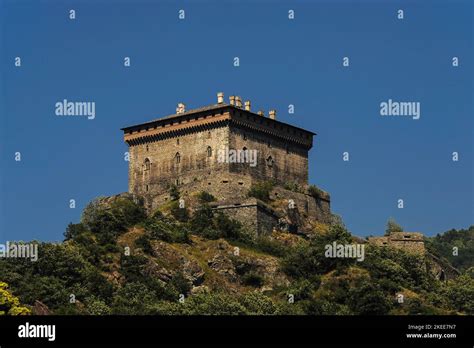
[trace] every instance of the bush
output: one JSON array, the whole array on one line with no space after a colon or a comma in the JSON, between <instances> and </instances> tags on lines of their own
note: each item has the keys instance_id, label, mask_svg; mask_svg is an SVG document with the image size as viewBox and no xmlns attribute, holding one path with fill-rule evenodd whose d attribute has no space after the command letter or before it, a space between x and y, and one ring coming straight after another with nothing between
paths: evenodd
<instances>
[{"instance_id":1,"label":"bush","mask_svg":"<svg viewBox=\"0 0 474 348\"><path fill-rule=\"evenodd\" d=\"M179 190L177 186L173 184L169 188L169 192L171 199L171 200L175 201L179 200L180 196L180 194Z\"/></svg>"},{"instance_id":2,"label":"bush","mask_svg":"<svg viewBox=\"0 0 474 348\"><path fill-rule=\"evenodd\" d=\"M314 292L319 286L321 281L319 276L314 276L310 279L303 279L294 281L290 286L287 291L287 295L293 295L296 301L305 300L311 299Z\"/></svg>"},{"instance_id":3,"label":"bush","mask_svg":"<svg viewBox=\"0 0 474 348\"><path fill-rule=\"evenodd\" d=\"M150 236L147 234L143 234L143 235L136 239L135 241L135 245L140 248L147 254L152 254L153 251L152 246L150 242Z\"/></svg>"},{"instance_id":4,"label":"bush","mask_svg":"<svg viewBox=\"0 0 474 348\"><path fill-rule=\"evenodd\" d=\"M21 305L19 299L11 294L8 290L8 286L5 282L0 282L0 315L27 315L31 313L28 308Z\"/></svg>"},{"instance_id":5,"label":"bush","mask_svg":"<svg viewBox=\"0 0 474 348\"><path fill-rule=\"evenodd\" d=\"M133 315L138 315L149 314L156 298L156 294L146 286L139 282L128 282L121 288L117 292L114 297L112 309L112 314Z\"/></svg>"},{"instance_id":6,"label":"bush","mask_svg":"<svg viewBox=\"0 0 474 348\"><path fill-rule=\"evenodd\" d=\"M85 302L88 314L93 315L108 315L112 312L111 311L110 307L103 301L97 298L93 295L87 298L86 298Z\"/></svg>"},{"instance_id":7,"label":"bush","mask_svg":"<svg viewBox=\"0 0 474 348\"><path fill-rule=\"evenodd\" d=\"M295 278L309 278L318 274L323 274L339 268L344 269L355 261L353 259L343 258L330 258L325 256L325 246L334 242L341 244L348 244L352 243L352 238L349 232L341 226L337 225L332 225L326 235L317 235L314 239L310 241L309 245L301 244L290 250L286 256L282 259L282 267L285 273Z\"/></svg>"},{"instance_id":8,"label":"bush","mask_svg":"<svg viewBox=\"0 0 474 348\"><path fill-rule=\"evenodd\" d=\"M265 253L275 256L280 257L287 255L290 249L286 246L279 242L269 237L263 236L258 236L253 243L253 247L258 250Z\"/></svg>"},{"instance_id":9,"label":"bush","mask_svg":"<svg viewBox=\"0 0 474 348\"><path fill-rule=\"evenodd\" d=\"M188 297L182 305L181 303L182 310L182 314L195 315L240 315L247 314L247 310L232 296L219 293L211 293L209 294L200 294Z\"/></svg>"},{"instance_id":10,"label":"bush","mask_svg":"<svg viewBox=\"0 0 474 348\"><path fill-rule=\"evenodd\" d=\"M316 186L314 185L310 185L308 188L308 194L316 198L320 197L325 196L325 192L320 189Z\"/></svg>"},{"instance_id":11,"label":"bush","mask_svg":"<svg viewBox=\"0 0 474 348\"><path fill-rule=\"evenodd\" d=\"M244 295L240 298L240 302L249 314L254 315L271 315L275 314L277 310L277 306L275 304L272 299L258 292L251 292Z\"/></svg>"},{"instance_id":12,"label":"bush","mask_svg":"<svg viewBox=\"0 0 474 348\"><path fill-rule=\"evenodd\" d=\"M192 286L191 282L187 279L185 277L181 272L177 272L172 278L169 284L171 286L180 294L182 294L187 295L190 291L192 287Z\"/></svg>"},{"instance_id":13,"label":"bush","mask_svg":"<svg viewBox=\"0 0 474 348\"><path fill-rule=\"evenodd\" d=\"M195 211L190 221L190 228L192 232L196 234L201 235L205 234L205 231L213 227L211 223L214 217L214 214L210 206L204 203L199 209Z\"/></svg>"},{"instance_id":14,"label":"bush","mask_svg":"<svg viewBox=\"0 0 474 348\"><path fill-rule=\"evenodd\" d=\"M201 191L198 195L197 197L201 203L207 203L215 201L216 199L213 195L205 191Z\"/></svg>"},{"instance_id":15,"label":"bush","mask_svg":"<svg viewBox=\"0 0 474 348\"><path fill-rule=\"evenodd\" d=\"M144 208L140 205L136 203L131 199L122 197L118 197L109 204L105 203L102 199L97 199L88 204L84 210L81 218L81 222L84 226L97 235L104 242L111 242L119 235L125 231L130 227L144 220L146 216Z\"/></svg>"},{"instance_id":16,"label":"bush","mask_svg":"<svg viewBox=\"0 0 474 348\"><path fill-rule=\"evenodd\" d=\"M181 209L180 205L178 201L172 201L170 205L170 212L173 217L177 220L181 222L185 222L188 221L189 217L189 213L187 208L183 207Z\"/></svg>"},{"instance_id":17,"label":"bush","mask_svg":"<svg viewBox=\"0 0 474 348\"><path fill-rule=\"evenodd\" d=\"M270 181L263 181L265 182L260 182L256 184L252 185L248 193L248 197L253 197L261 200L265 202L269 202L270 200L270 193L274 186L274 183Z\"/></svg>"},{"instance_id":18,"label":"bush","mask_svg":"<svg viewBox=\"0 0 474 348\"><path fill-rule=\"evenodd\" d=\"M70 240L75 239L87 232L88 232L87 228L82 223L74 224L72 222L68 224L68 225L65 232L64 233L65 240Z\"/></svg>"},{"instance_id":19,"label":"bush","mask_svg":"<svg viewBox=\"0 0 474 348\"><path fill-rule=\"evenodd\" d=\"M246 285L257 287L261 287L264 283L264 280L262 276L259 274L253 271L251 271L249 272L244 274L242 278L242 282L245 286Z\"/></svg>"},{"instance_id":20,"label":"bush","mask_svg":"<svg viewBox=\"0 0 474 348\"><path fill-rule=\"evenodd\" d=\"M190 241L187 228L185 225L179 225L176 223L165 218L160 214L155 214L154 217L151 217L142 224L145 230L145 232L149 234L151 238L158 239L166 242L173 243L189 243Z\"/></svg>"},{"instance_id":21,"label":"bush","mask_svg":"<svg viewBox=\"0 0 474 348\"><path fill-rule=\"evenodd\" d=\"M302 188L300 186L297 182L288 182L290 183L285 183L283 187L287 190L295 192L302 192Z\"/></svg>"},{"instance_id":22,"label":"bush","mask_svg":"<svg viewBox=\"0 0 474 348\"><path fill-rule=\"evenodd\" d=\"M392 302L387 297L377 284L370 280L367 280L358 286L350 289L348 298L349 302L348 304L355 313L361 315L381 315L388 314L392 306Z\"/></svg>"},{"instance_id":23,"label":"bush","mask_svg":"<svg viewBox=\"0 0 474 348\"><path fill-rule=\"evenodd\" d=\"M214 217L214 221L215 229L219 232L222 237L227 238L233 240L241 240L241 230L242 226L241 223L235 220L231 219L226 215L219 211Z\"/></svg>"}]
</instances>

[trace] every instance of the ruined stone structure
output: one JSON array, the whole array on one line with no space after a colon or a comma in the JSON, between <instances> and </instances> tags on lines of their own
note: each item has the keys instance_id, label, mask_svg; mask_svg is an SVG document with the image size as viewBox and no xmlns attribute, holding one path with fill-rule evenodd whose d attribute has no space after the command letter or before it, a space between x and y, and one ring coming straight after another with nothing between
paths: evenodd
<instances>
[{"instance_id":1,"label":"ruined stone structure","mask_svg":"<svg viewBox=\"0 0 474 348\"><path fill-rule=\"evenodd\" d=\"M436 278L443 281L455 278L459 275L459 271L449 264L449 262L430 253L426 250L424 242L424 237L422 233L414 232L391 232L389 236L375 237L368 237L368 243L381 247L393 247L425 257L426 263L427 271L431 272Z\"/></svg>"},{"instance_id":2,"label":"ruined stone structure","mask_svg":"<svg viewBox=\"0 0 474 348\"><path fill-rule=\"evenodd\" d=\"M368 239L369 243L379 246L388 246L406 250L407 251L419 254L425 254L424 238L422 233L414 232L391 232L389 236L377 237L369 237Z\"/></svg>"},{"instance_id":3,"label":"ruined stone structure","mask_svg":"<svg viewBox=\"0 0 474 348\"><path fill-rule=\"evenodd\" d=\"M219 92L216 104L187 111L184 104L179 103L175 114L148 122L123 128L125 141L129 146L129 193L143 197L148 210L153 210L170 200L169 189L171 185L176 185L184 199L197 192L206 191L216 197L218 202L215 208L227 213L261 233L271 231L282 217L255 200L246 203L248 190L254 183L272 180L279 189L279 197L287 199L291 196L300 212L306 216L325 221L330 217L330 199L328 194L322 191L319 195L310 195L306 192L308 187L308 152L312 148L314 133L276 120L276 111L272 110L266 118L262 112L255 113L251 111L250 101L246 101L243 107L241 97L231 96L229 103L225 103L223 94ZM290 186L302 188L297 193L282 188Z\"/></svg>"}]
</instances>

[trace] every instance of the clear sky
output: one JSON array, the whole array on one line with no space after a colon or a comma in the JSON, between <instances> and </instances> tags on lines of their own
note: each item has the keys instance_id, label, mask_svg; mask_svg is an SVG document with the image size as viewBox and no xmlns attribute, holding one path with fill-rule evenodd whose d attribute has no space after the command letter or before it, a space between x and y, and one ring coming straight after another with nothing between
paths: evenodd
<instances>
[{"instance_id":1,"label":"clear sky","mask_svg":"<svg viewBox=\"0 0 474 348\"><path fill-rule=\"evenodd\" d=\"M473 223L473 1L199 1L187 2L161 1L0 1L0 58L1 62L0 107L0 243L9 240L62 240L62 234L69 221L78 222L82 210L94 197L127 191L127 165L122 156L127 149L120 128L173 113L177 103L183 101L189 109L215 103L218 91L252 100L252 109L277 109L277 119L317 132L310 155L310 181L331 194L333 212L341 215L351 232L360 236L382 234L388 217L393 217L408 231L418 231L431 235L453 228L464 228ZM96 118L55 116L55 104L63 99L96 103ZM380 115L380 103L389 100L421 103L420 119ZM69 9L76 10L76 20L69 19ZM124 57L131 57L131 67L124 67ZM459 67L452 67L452 57L459 57ZM295 104L295 114L288 114L288 104ZM76 199L76 209L69 209L69 199ZM185 9L185 20L178 19L179 9ZM288 20L289 9L295 10L295 20ZM397 19L398 9L404 9L404 20ZM452 152L459 152L459 162L452 161ZM404 199L404 209L397 208L397 199ZM15 67L15 57L21 57L21 67ZM240 67L234 67L234 57L240 57ZM349 57L349 67L343 67L343 57ZM21 152L21 162L15 161L15 152ZM343 161L344 151L349 152L349 161Z\"/></svg>"}]
</instances>

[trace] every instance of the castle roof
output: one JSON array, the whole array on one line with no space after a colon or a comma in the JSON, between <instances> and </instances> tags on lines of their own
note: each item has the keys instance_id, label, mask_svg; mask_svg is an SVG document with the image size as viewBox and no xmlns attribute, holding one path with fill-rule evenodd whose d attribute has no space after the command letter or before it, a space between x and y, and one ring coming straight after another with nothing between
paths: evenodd
<instances>
[{"instance_id":1,"label":"castle roof","mask_svg":"<svg viewBox=\"0 0 474 348\"><path fill-rule=\"evenodd\" d=\"M132 131L138 128L142 128L148 126L153 125L161 121L177 118L176 119L189 115L208 111L221 109L228 108L232 108L236 110L256 115L277 123L284 125L315 135L318 134L311 131L283 122L273 119L268 118L264 116L258 115L257 113L245 110L229 104L225 103L219 104L213 104L202 107L189 110L179 114L178 113L172 114L155 119L150 121L137 124L121 128L125 132Z\"/></svg>"},{"instance_id":2,"label":"castle roof","mask_svg":"<svg viewBox=\"0 0 474 348\"><path fill-rule=\"evenodd\" d=\"M204 129L203 127L234 125L258 132L262 132L302 146L308 149L312 147L312 138L316 133L276 120L273 113L273 117L267 117L234 105L222 102L186 111L183 103L178 104L178 108L176 113L146 122L122 128L124 132L125 141L130 144L134 144L161 139L162 137L177 136L183 132L191 132Z\"/></svg>"}]
</instances>

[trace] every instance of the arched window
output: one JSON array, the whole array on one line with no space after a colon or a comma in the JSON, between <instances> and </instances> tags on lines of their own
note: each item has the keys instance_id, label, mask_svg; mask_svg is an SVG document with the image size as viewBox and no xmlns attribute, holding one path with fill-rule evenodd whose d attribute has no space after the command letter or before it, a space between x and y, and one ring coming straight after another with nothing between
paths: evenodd
<instances>
[{"instance_id":1,"label":"arched window","mask_svg":"<svg viewBox=\"0 0 474 348\"><path fill-rule=\"evenodd\" d=\"M144 162L144 169L145 171L149 171L151 167L151 163L149 159L147 157Z\"/></svg>"},{"instance_id":2,"label":"arched window","mask_svg":"<svg viewBox=\"0 0 474 348\"><path fill-rule=\"evenodd\" d=\"M180 143L180 142L179 138L175 139L177 140L177 145L181 144Z\"/></svg>"},{"instance_id":3,"label":"arched window","mask_svg":"<svg viewBox=\"0 0 474 348\"><path fill-rule=\"evenodd\" d=\"M149 145L146 145L146 150L148 153L149 149Z\"/></svg>"},{"instance_id":4,"label":"arched window","mask_svg":"<svg viewBox=\"0 0 474 348\"><path fill-rule=\"evenodd\" d=\"M177 152L175 156L175 161L178 165L180 163L181 157L179 152Z\"/></svg>"},{"instance_id":5,"label":"arched window","mask_svg":"<svg viewBox=\"0 0 474 348\"><path fill-rule=\"evenodd\" d=\"M207 148L207 157L211 157L212 155L212 149L209 145Z\"/></svg>"},{"instance_id":6,"label":"arched window","mask_svg":"<svg viewBox=\"0 0 474 348\"><path fill-rule=\"evenodd\" d=\"M266 160L268 166L271 167L273 166L274 161L272 157L270 155Z\"/></svg>"},{"instance_id":7,"label":"arched window","mask_svg":"<svg viewBox=\"0 0 474 348\"><path fill-rule=\"evenodd\" d=\"M243 157L244 163L247 163L248 161L248 151L246 147L243 147Z\"/></svg>"}]
</instances>

